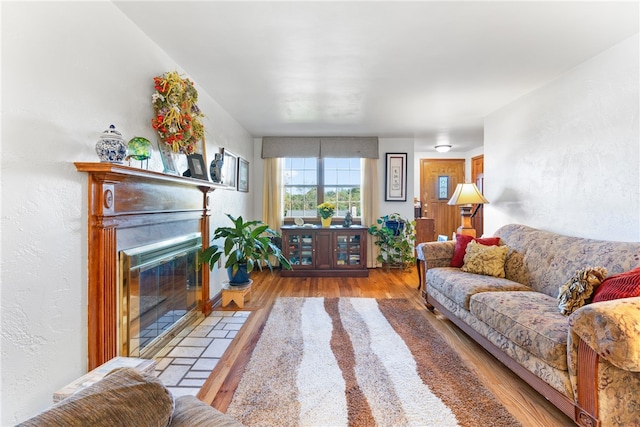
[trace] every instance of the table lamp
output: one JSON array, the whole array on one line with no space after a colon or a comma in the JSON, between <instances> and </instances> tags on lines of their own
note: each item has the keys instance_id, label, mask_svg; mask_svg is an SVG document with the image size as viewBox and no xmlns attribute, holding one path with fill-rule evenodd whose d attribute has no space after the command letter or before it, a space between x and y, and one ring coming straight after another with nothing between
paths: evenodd
<instances>
[{"instance_id":1,"label":"table lamp","mask_svg":"<svg viewBox=\"0 0 640 427\"><path fill-rule=\"evenodd\" d=\"M472 210L472 204L485 204L490 202L482 195L480 191L474 183L459 183L457 186L451 198L448 202L448 205L459 205L461 210L462 224L457 230L457 234L468 235L476 238L476 230L471 226Z\"/></svg>"}]
</instances>

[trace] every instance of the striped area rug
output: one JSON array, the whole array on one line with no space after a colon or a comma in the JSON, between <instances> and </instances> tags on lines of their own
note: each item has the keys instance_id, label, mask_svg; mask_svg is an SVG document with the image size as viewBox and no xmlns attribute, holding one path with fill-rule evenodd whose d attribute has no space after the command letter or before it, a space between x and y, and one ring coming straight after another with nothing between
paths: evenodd
<instances>
[{"instance_id":1,"label":"striped area rug","mask_svg":"<svg viewBox=\"0 0 640 427\"><path fill-rule=\"evenodd\" d=\"M279 298L275 303L229 407L227 413L249 426L514 426L520 425L466 367L456 354L430 325L421 312L405 299L341 298Z\"/></svg>"}]
</instances>

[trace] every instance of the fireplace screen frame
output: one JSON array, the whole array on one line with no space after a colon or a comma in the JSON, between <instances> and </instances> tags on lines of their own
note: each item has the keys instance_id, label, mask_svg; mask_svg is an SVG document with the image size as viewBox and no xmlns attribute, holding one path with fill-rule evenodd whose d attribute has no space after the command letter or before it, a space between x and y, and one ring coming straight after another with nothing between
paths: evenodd
<instances>
[{"instance_id":1,"label":"fireplace screen frame","mask_svg":"<svg viewBox=\"0 0 640 427\"><path fill-rule=\"evenodd\" d=\"M120 346L119 353L123 356L132 356L144 358L152 358L172 339L186 326L192 323L195 318L200 315L203 303L202 288L202 279L199 267L199 255L202 249L202 240L201 233L197 232L153 243L126 249L120 251L120 283L118 297L120 318L118 332ZM147 343L141 345L140 326L143 314L140 307L131 307L131 292L133 288L140 287L140 278L143 273L151 271L184 257L188 260L190 255L195 255L192 259L192 273L183 279L187 290L195 291L195 303L184 307L184 313L166 329L150 339L146 339ZM132 333L132 324L137 324L137 334ZM135 309L138 317L133 318ZM138 298L139 305L143 299ZM179 282L173 285L180 286ZM156 322L162 321L156 318Z\"/></svg>"}]
</instances>

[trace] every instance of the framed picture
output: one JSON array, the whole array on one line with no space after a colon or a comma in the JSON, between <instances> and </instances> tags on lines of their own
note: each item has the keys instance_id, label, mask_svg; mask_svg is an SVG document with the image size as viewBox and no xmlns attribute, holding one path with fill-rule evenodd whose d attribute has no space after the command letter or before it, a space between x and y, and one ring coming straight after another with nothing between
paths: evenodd
<instances>
[{"instance_id":1,"label":"framed picture","mask_svg":"<svg viewBox=\"0 0 640 427\"><path fill-rule=\"evenodd\" d=\"M449 199L449 176L439 176L437 181L438 185L437 192L439 201L440 200L445 200Z\"/></svg>"},{"instance_id":2,"label":"framed picture","mask_svg":"<svg viewBox=\"0 0 640 427\"><path fill-rule=\"evenodd\" d=\"M223 178L223 183L230 189L236 189L237 177L237 170L238 172L237 161L238 157L234 154L225 149L224 154L224 162L223 169L224 167Z\"/></svg>"},{"instance_id":3,"label":"framed picture","mask_svg":"<svg viewBox=\"0 0 640 427\"><path fill-rule=\"evenodd\" d=\"M178 175L178 173L175 162L174 158L174 154L170 148L165 144L161 142L157 141L157 143L164 168L163 172L167 174Z\"/></svg>"},{"instance_id":4,"label":"framed picture","mask_svg":"<svg viewBox=\"0 0 640 427\"><path fill-rule=\"evenodd\" d=\"M189 169L191 173L191 177L207 181L209 180L203 155L201 154L192 154L187 156L188 163Z\"/></svg>"},{"instance_id":5,"label":"framed picture","mask_svg":"<svg viewBox=\"0 0 640 427\"><path fill-rule=\"evenodd\" d=\"M386 153L386 174L385 197L385 201L406 201L407 175L407 153Z\"/></svg>"},{"instance_id":6,"label":"framed picture","mask_svg":"<svg viewBox=\"0 0 640 427\"><path fill-rule=\"evenodd\" d=\"M243 192L249 192L249 162L242 158L238 158L238 183L237 187L238 191Z\"/></svg>"}]
</instances>

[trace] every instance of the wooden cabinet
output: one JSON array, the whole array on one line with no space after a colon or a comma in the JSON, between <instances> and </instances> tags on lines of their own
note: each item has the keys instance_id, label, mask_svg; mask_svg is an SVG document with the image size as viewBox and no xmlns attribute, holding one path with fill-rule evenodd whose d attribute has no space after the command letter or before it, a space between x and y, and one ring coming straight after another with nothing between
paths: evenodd
<instances>
[{"instance_id":1,"label":"wooden cabinet","mask_svg":"<svg viewBox=\"0 0 640 427\"><path fill-rule=\"evenodd\" d=\"M415 228L416 236L416 244L427 242L436 241L435 230L435 222L433 218L415 218L416 224Z\"/></svg>"},{"instance_id":2,"label":"wooden cabinet","mask_svg":"<svg viewBox=\"0 0 640 427\"><path fill-rule=\"evenodd\" d=\"M369 275L366 266L366 249L367 227L355 226L347 228L339 226L324 228L316 226L310 227L285 226L281 228L282 234L282 250L285 257L291 261L292 270L282 270L282 276L351 276L365 277Z\"/></svg>"}]
</instances>

